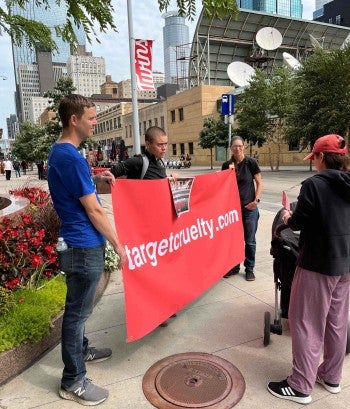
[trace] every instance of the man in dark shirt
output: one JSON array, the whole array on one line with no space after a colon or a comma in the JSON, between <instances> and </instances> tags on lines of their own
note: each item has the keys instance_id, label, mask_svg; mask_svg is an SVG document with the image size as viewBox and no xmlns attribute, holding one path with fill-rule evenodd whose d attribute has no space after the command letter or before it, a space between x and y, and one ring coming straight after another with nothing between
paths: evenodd
<instances>
[{"instance_id":1,"label":"man in dark shirt","mask_svg":"<svg viewBox=\"0 0 350 409\"><path fill-rule=\"evenodd\" d=\"M142 170L144 166L144 160L141 155L137 155L115 165L111 166L111 171L115 177L127 176L128 179L142 179L140 178L150 180L167 178L165 166L163 160L167 151L168 139L164 129L152 125L152 127L148 128L145 135L145 142L146 148L145 155L148 160L148 167L143 177L142 176Z\"/></svg>"}]
</instances>

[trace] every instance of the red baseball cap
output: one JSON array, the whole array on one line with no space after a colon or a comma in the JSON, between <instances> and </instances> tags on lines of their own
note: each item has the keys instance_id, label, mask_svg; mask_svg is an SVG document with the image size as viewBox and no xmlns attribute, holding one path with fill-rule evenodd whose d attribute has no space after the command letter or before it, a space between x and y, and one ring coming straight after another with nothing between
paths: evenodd
<instances>
[{"instance_id":1,"label":"red baseball cap","mask_svg":"<svg viewBox=\"0 0 350 409\"><path fill-rule=\"evenodd\" d=\"M314 154L322 152L325 153L327 152L330 153L347 154L347 149L346 144L344 138L339 135L335 134L330 134L321 137L317 139L314 145L311 153L304 158L304 160L314 160Z\"/></svg>"}]
</instances>

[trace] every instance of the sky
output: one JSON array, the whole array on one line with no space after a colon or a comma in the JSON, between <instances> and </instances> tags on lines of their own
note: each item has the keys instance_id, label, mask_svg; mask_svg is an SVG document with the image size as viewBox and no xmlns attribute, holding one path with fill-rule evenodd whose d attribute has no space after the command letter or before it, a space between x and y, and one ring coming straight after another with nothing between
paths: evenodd
<instances>
[{"instance_id":1,"label":"sky","mask_svg":"<svg viewBox=\"0 0 350 409\"><path fill-rule=\"evenodd\" d=\"M112 80L117 82L130 78L129 43L127 0L111 0L115 10L114 20L119 32L108 31L110 32L98 36L101 43L94 41L91 44L87 43L87 51L92 51L93 55L97 57L104 57L106 65L106 74L112 76ZM134 38L138 38L154 40L153 49L153 70L156 71L164 72L163 53L163 35L162 30L164 26L164 21L159 10L157 0L132 0L132 12L133 30ZM7 138L6 117L15 112L14 97L15 84L14 77L11 42L7 35L0 35L0 126L4 131L3 137ZM315 0L302 0L303 6L303 19L312 19L312 13L315 8ZM194 32L196 20L192 23L188 21L187 23L190 28L190 42ZM198 15L199 15L201 2L200 0L196 0ZM5 0L0 0L0 7L4 8ZM172 1L169 11L174 10L173 6L176 2ZM2 77L8 78L4 81Z\"/></svg>"}]
</instances>

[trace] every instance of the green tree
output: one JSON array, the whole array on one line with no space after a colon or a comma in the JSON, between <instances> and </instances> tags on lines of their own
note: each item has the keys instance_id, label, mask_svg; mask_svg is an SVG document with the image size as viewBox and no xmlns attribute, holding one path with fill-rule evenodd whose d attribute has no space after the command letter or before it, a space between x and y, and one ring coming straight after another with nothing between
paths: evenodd
<instances>
[{"instance_id":1,"label":"green tree","mask_svg":"<svg viewBox=\"0 0 350 409\"><path fill-rule=\"evenodd\" d=\"M213 148L217 146L227 146L228 136L228 129L229 125L224 122L222 118L216 120L213 118L204 118L203 128L199 134L199 145L204 149L210 149L211 163L211 169L213 169Z\"/></svg>"},{"instance_id":2,"label":"green tree","mask_svg":"<svg viewBox=\"0 0 350 409\"><path fill-rule=\"evenodd\" d=\"M78 42L74 31L74 27L83 27L89 42L94 38L99 42L97 32L106 32L109 30L116 30L116 26L113 19L114 9L111 0L55 0L56 4L66 7L66 23L62 26L57 25L51 28L55 31L57 36L61 37L64 41L75 46ZM19 15L13 14L14 6L18 6L24 10L27 5L27 0L7 0L8 10L0 7L0 34L5 33L9 35L15 44L20 45L24 43L31 47L43 47L50 50L57 50L57 46L53 40L51 31L49 27L42 23L27 19ZM202 5L207 15L211 17L221 17L227 15L237 16L238 8L235 0L203 0ZM177 0L176 2L179 12L184 16L192 20L196 13L195 0ZM166 11L170 4L170 0L158 0L159 7L160 11ZM36 0L36 5L43 8L50 9L50 5L48 0Z\"/></svg>"},{"instance_id":3,"label":"green tree","mask_svg":"<svg viewBox=\"0 0 350 409\"><path fill-rule=\"evenodd\" d=\"M350 113L350 46L345 48L327 51L320 48L316 49L314 54L309 57L303 62L303 66L296 73L295 81L296 83L293 96L293 109L288 118L288 124L287 135L290 140L299 141L304 148L310 145L312 146L317 138L325 134L334 133L349 137Z\"/></svg>"},{"instance_id":4,"label":"green tree","mask_svg":"<svg viewBox=\"0 0 350 409\"><path fill-rule=\"evenodd\" d=\"M279 170L281 146L286 142L285 134L286 132L286 120L292 109L292 97L295 84L292 71L288 68L275 68L270 75L263 71L258 70L248 86L240 97L237 106L237 112L236 117L242 136L247 135L248 142L261 144L265 141L268 142L269 156L270 166L271 170ZM277 152L274 157L272 150L274 144L277 148Z\"/></svg>"},{"instance_id":5,"label":"green tree","mask_svg":"<svg viewBox=\"0 0 350 409\"><path fill-rule=\"evenodd\" d=\"M12 150L12 154L18 158L25 160L29 162L34 162L39 159L46 159L47 155L43 156L42 148L40 144L45 140L46 135L46 131L45 127L37 124L33 124L31 121L26 121L22 123L20 132L16 136L13 146Z\"/></svg>"}]
</instances>

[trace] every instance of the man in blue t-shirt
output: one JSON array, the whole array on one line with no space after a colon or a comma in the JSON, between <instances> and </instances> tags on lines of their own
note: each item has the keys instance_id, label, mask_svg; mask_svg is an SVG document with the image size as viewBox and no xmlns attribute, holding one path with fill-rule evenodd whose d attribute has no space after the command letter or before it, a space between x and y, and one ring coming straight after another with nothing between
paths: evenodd
<instances>
[{"instance_id":1,"label":"man in blue t-shirt","mask_svg":"<svg viewBox=\"0 0 350 409\"><path fill-rule=\"evenodd\" d=\"M78 151L78 145L92 135L97 122L95 105L88 99L78 94L72 94L65 97L60 103L58 111L62 124L62 136L52 147L48 161L48 183L53 203L61 222L60 235L68 245L69 249L59 252L60 269L66 273L67 293L62 326L62 358L64 367L59 394L62 398L75 401L84 405L96 405L103 402L108 396L108 391L92 383L86 376L85 362L98 362L109 358L113 352L108 348L99 349L90 346L84 334L85 322L92 312L94 298L97 286L104 268L104 254L106 238L120 257L118 268L122 266L126 258L125 250L110 222L96 192L95 182L99 179L113 184L114 176L108 171L102 172L93 179L87 162Z\"/></svg>"}]
</instances>

